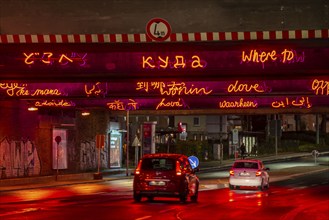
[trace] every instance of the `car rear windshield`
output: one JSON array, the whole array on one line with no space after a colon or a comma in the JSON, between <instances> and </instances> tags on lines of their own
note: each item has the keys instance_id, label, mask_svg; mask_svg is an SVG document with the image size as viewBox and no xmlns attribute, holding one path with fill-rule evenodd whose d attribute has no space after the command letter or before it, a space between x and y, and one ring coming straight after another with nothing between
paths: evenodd
<instances>
[{"instance_id":1,"label":"car rear windshield","mask_svg":"<svg viewBox=\"0 0 329 220\"><path fill-rule=\"evenodd\" d=\"M254 162L235 162L233 166L233 168L247 168L258 169L258 163Z\"/></svg>"},{"instance_id":2,"label":"car rear windshield","mask_svg":"<svg viewBox=\"0 0 329 220\"><path fill-rule=\"evenodd\" d=\"M174 170L175 166L175 160L170 158L147 158L143 159L141 167L142 170Z\"/></svg>"}]
</instances>

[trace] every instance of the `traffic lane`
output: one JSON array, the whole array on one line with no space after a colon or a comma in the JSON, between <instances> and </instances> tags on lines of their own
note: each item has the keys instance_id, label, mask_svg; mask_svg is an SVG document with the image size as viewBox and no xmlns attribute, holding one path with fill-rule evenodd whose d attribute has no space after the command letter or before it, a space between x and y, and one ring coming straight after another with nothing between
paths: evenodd
<instances>
[{"instance_id":1,"label":"traffic lane","mask_svg":"<svg viewBox=\"0 0 329 220\"><path fill-rule=\"evenodd\" d=\"M308 188L297 188L293 189L287 187L275 186L270 189L262 192L255 190L230 190L227 188L215 190L201 191L199 195L199 200L196 204L191 202L181 203L177 198L157 198L153 201L143 200L139 204L133 201L131 193L125 193L123 192L112 195L104 193L99 195L72 197L68 199L64 199L52 201L45 201L41 204L37 202L28 206L18 205L15 211L1 216L5 219L103 219L132 219L136 220L151 219L175 219L188 220L205 219L209 220L216 219L254 219L267 219L272 220L277 219L288 220L325 219L329 210L328 203L329 201L327 196L329 192L327 186L320 186Z\"/></svg>"}]
</instances>

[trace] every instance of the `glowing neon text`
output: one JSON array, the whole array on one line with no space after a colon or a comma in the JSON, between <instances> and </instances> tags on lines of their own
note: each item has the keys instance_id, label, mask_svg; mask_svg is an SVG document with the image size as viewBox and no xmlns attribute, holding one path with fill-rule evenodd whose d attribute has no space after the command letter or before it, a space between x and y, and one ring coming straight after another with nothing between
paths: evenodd
<instances>
[{"instance_id":1,"label":"glowing neon text","mask_svg":"<svg viewBox=\"0 0 329 220\"><path fill-rule=\"evenodd\" d=\"M143 90L147 92L151 90L158 90L161 96L162 95L170 96L191 95L208 95L212 93L212 91L207 88L198 88L193 85L193 84L189 87L187 86L185 82L180 82L180 83L173 81L169 83L161 82L137 82L137 85L136 90Z\"/></svg>"},{"instance_id":2,"label":"glowing neon text","mask_svg":"<svg viewBox=\"0 0 329 220\"><path fill-rule=\"evenodd\" d=\"M60 100L50 100L36 101L35 104L36 107L74 107L75 105L75 103L71 101L63 100L64 99Z\"/></svg>"},{"instance_id":3,"label":"glowing neon text","mask_svg":"<svg viewBox=\"0 0 329 220\"><path fill-rule=\"evenodd\" d=\"M91 89L86 83L84 87L85 94L86 92L87 97L92 96L99 96L100 94L105 95L106 91L104 91L100 88L101 84L102 83L98 82L94 84L91 87Z\"/></svg>"},{"instance_id":4,"label":"glowing neon text","mask_svg":"<svg viewBox=\"0 0 329 220\"><path fill-rule=\"evenodd\" d=\"M242 98L241 97L239 101L228 101L226 100L219 102L219 108L256 108L258 107L258 103L255 101L247 101Z\"/></svg>"},{"instance_id":5,"label":"glowing neon text","mask_svg":"<svg viewBox=\"0 0 329 220\"><path fill-rule=\"evenodd\" d=\"M239 82L237 79L236 82L234 84L230 84L227 89L228 92L231 93L245 92L250 93L248 92L253 92L262 93L269 92L272 90L267 86L266 86L265 82L261 84L257 83L253 84L247 84L239 83Z\"/></svg>"},{"instance_id":6,"label":"glowing neon text","mask_svg":"<svg viewBox=\"0 0 329 220\"><path fill-rule=\"evenodd\" d=\"M10 96L54 96L59 96L63 94L57 89L52 89L48 88L46 89L42 89L28 90L27 88L27 84L9 83L0 83L0 88L6 90L7 95Z\"/></svg>"},{"instance_id":7,"label":"glowing neon text","mask_svg":"<svg viewBox=\"0 0 329 220\"><path fill-rule=\"evenodd\" d=\"M188 67L194 69L201 68L205 68L207 64L204 60L201 60L199 56L195 55L193 55L191 59L187 60L184 56L180 55L176 55L173 59L168 56L163 57L159 56L155 57L149 56L142 56L142 68L145 69L155 69L153 68L162 69L183 69Z\"/></svg>"},{"instance_id":8,"label":"glowing neon text","mask_svg":"<svg viewBox=\"0 0 329 220\"><path fill-rule=\"evenodd\" d=\"M274 61L280 62L285 64L288 63L297 63L304 62L305 58L304 52L300 53L302 54L296 54L298 53L294 50L284 49L281 53L274 50L267 52L259 50L254 49L249 51L250 52L242 51L242 56L241 63L253 62L254 63L261 63L264 69L264 63L267 62L276 62Z\"/></svg>"},{"instance_id":9,"label":"glowing neon text","mask_svg":"<svg viewBox=\"0 0 329 220\"><path fill-rule=\"evenodd\" d=\"M81 54L73 52L69 55L67 54L61 54L55 55L51 52L33 52L31 53L23 53L24 57L25 56L24 60L25 64L30 65L34 64L37 62L43 63L48 65L53 64L56 62L62 65L66 65L69 63L73 63L73 62L78 64L83 67L86 63L87 59L86 60L87 53L83 54Z\"/></svg>"},{"instance_id":10,"label":"glowing neon text","mask_svg":"<svg viewBox=\"0 0 329 220\"><path fill-rule=\"evenodd\" d=\"M169 101L165 99L167 98L162 98L162 99L158 105L157 104L156 110L160 109L161 108L170 108L181 107L185 107L189 108L190 107L186 104L185 103L183 99L179 98L178 99L177 101Z\"/></svg>"},{"instance_id":11,"label":"glowing neon text","mask_svg":"<svg viewBox=\"0 0 329 220\"><path fill-rule=\"evenodd\" d=\"M315 93L317 95L329 95L329 81L315 79L314 81L313 79L312 85L312 89Z\"/></svg>"},{"instance_id":12,"label":"glowing neon text","mask_svg":"<svg viewBox=\"0 0 329 220\"><path fill-rule=\"evenodd\" d=\"M133 99L129 99L129 102L125 104L124 102L119 100L115 100L114 102L108 102L107 105L109 109L114 110L124 111L127 110L137 110L139 108L139 104L134 100Z\"/></svg>"},{"instance_id":13,"label":"glowing neon text","mask_svg":"<svg viewBox=\"0 0 329 220\"><path fill-rule=\"evenodd\" d=\"M292 98L286 97L279 100L273 101L271 105L272 105L273 108L283 108L292 107L307 108L311 108L312 106L312 105L309 100L309 97L302 97Z\"/></svg>"}]
</instances>

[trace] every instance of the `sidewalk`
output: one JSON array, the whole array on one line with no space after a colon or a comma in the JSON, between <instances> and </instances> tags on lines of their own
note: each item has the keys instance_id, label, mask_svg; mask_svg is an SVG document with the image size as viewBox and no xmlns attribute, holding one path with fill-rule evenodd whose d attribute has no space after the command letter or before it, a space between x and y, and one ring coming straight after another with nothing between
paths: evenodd
<instances>
[{"instance_id":1,"label":"sidewalk","mask_svg":"<svg viewBox=\"0 0 329 220\"><path fill-rule=\"evenodd\" d=\"M102 179L94 179L94 172L86 173L72 174L58 175L57 180L55 175L53 176L23 177L25 178L0 179L0 192L38 188L55 187L69 185L80 184L93 183L116 180L126 178L131 179L134 177L130 175L134 170L130 168L128 177L125 168L118 169L111 169L101 170L103 177ZM204 161L200 162L200 172L204 172L216 170L228 170L232 165L235 159L228 159L230 160L216 161ZM261 159L265 164L269 162L278 161L282 161L289 160L293 158L309 157L312 155L309 153L289 153L284 154L253 157L248 158L254 158ZM329 154L329 152L325 152L321 154Z\"/></svg>"}]
</instances>

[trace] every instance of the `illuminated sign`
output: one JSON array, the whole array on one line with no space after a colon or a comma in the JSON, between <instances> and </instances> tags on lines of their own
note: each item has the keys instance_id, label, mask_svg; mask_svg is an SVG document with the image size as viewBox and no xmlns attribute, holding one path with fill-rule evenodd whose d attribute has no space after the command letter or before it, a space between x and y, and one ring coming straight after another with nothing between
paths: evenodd
<instances>
[{"instance_id":1,"label":"illuminated sign","mask_svg":"<svg viewBox=\"0 0 329 220\"><path fill-rule=\"evenodd\" d=\"M219 108L223 109L224 108L257 108L258 106L258 105L257 101L248 101L243 98L241 98L237 101L230 101L224 100L219 102Z\"/></svg>"},{"instance_id":2,"label":"illuminated sign","mask_svg":"<svg viewBox=\"0 0 329 220\"><path fill-rule=\"evenodd\" d=\"M248 52L246 51L242 51L242 56L241 63L251 62L256 63L261 63L264 69L264 63L267 62L273 62L277 61L284 64L287 63L297 63L304 62L305 58L305 55L303 51L300 55L294 50L285 49L281 52L277 52L276 50L269 51L265 51L253 49Z\"/></svg>"},{"instance_id":3,"label":"illuminated sign","mask_svg":"<svg viewBox=\"0 0 329 220\"><path fill-rule=\"evenodd\" d=\"M149 56L142 56L142 68L145 69L155 69L153 68L162 69L183 69L189 67L193 69L199 68L203 68L207 65L205 61L200 59L200 57L196 55L193 55L191 59L185 60L187 59L183 56L181 55L177 55L173 58L175 59L170 59L169 56L162 57L160 56L155 57Z\"/></svg>"},{"instance_id":4,"label":"illuminated sign","mask_svg":"<svg viewBox=\"0 0 329 220\"><path fill-rule=\"evenodd\" d=\"M179 99L174 101L172 100L168 100L165 98L163 98L158 105L157 104L156 110L159 110L161 108L178 108L176 107L181 108L179 107L188 108L190 107L186 104L182 98L177 98Z\"/></svg>"},{"instance_id":5,"label":"illuminated sign","mask_svg":"<svg viewBox=\"0 0 329 220\"><path fill-rule=\"evenodd\" d=\"M329 95L329 81L323 80L314 79L312 83L312 90L314 91L316 95Z\"/></svg>"},{"instance_id":6,"label":"illuminated sign","mask_svg":"<svg viewBox=\"0 0 329 220\"><path fill-rule=\"evenodd\" d=\"M105 95L106 93L106 91L104 91L100 88L101 84L102 83L98 82L94 84L91 87L91 89L86 83L84 86L84 90L87 96L87 97L92 96L99 96L100 94Z\"/></svg>"},{"instance_id":7,"label":"illuminated sign","mask_svg":"<svg viewBox=\"0 0 329 220\"><path fill-rule=\"evenodd\" d=\"M37 88L33 90L28 90L27 88L27 84L9 83L0 83L0 88L6 90L6 92L8 96L33 96L31 97L38 96L58 96L62 95L62 94L59 89L49 89L51 88L43 89L39 89Z\"/></svg>"},{"instance_id":8,"label":"illuminated sign","mask_svg":"<svg viewBox=\"0 0 329 220\"><path fill-rule=\"evenodd\" d=\"M62 65L66 65L69 63L73 63L73 62L77 63L81 66L85 65L87 60L86 57L87 57L87 53L81 54L73 52L70 55L66 54L60 54L54 55L53 52L33 52L31 53L23 53L24 57L25 55L24 62L25 64L30 65L34 64L37 62L45 64L53 64L56 62Z\"/></svg>"},{"instance_id":9,"label":"illuminated sign","mask_svg":"<svg viewBox=\"0 0 329 220\"><path fill-rule=\"evenodd\" d=\"M114 110L124 111L125 110L137 110L139 108L139 104L134 100L132 99L128 99L130 100L126 103L122 101L118 100L116 100L113 102L109 102L105 105L107 105L109 109Z\"/></svg>"},{"instance_id":10,"label":"illuminated sign","mask_svg":"<svg viewBox=\"0 0 329 220\"><path fill-rule=\"evenodd\" d=\"M279 100L276 100L272 102L272 107L275 108L283 108L292 107L307 108L311 108L312 106L312 105L309 100L309 97L304 97L298 97L294 98L286 97Z\"/></svg>"},{"instance_id":11,"label":"illuminated sign","mask_svg":"<svg viewBox=\"0 0 329 220\"><path fill-rule=\"evenodd\" d=\"M265 82L261 83L262 84L256 83L252 84L244 83L239 83L238 79L237 81L236 79L235 83L229 85L227 89L227 90L229 93L246 92L248 93L253 92L260 93L271 92L271 88L268 87Z\"/></svg>"},{"instance_id":12,"label":"illuminated sign","mask_svg":"<svg viewBox=\"0 0 329 220\"><path fill-rule=\"evenodd\" d=\"M151 90L158 90L160 95L172 96L189 95L208 95L212 93L212 90L202 87L204 88L197 88L193 83L189 86L187 86L185 82L174 82L176 81L166 82L160 81L158 82L137 82L137 85L136 90L142 90L146 92L148 92Z\"/></svg>"},{"instance_id":13,"label":"illuminated sign","mask_svg":"<svg viewBox=\"0 0 329 220\"><path fill-rule=\"evenodd\" d=\"M73 102L68 100L63 100L63 99L61 100L50 100L36 101L34 105L37 107L73 107L77 105Z\"/></svg>"}]
</instances>

